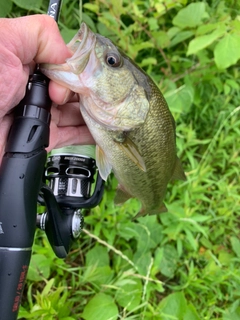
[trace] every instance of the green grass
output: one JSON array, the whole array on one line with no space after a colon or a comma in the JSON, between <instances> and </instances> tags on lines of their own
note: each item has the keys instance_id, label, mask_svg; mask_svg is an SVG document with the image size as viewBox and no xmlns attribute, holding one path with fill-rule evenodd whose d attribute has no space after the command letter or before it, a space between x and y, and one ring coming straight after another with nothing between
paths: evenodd
<instances>
[{"instance_id":1,"label":"green grass","mask_svg":"<svg viewBox=\"0 0 240 320\"><path fill-rule=\"evenodd\" d=\"M44 234L38 230L36 236L33 256L19 319L57 319L61 320L80 319L89 320L142 319L165 320L234 320L240 319L240 238L239 234L240 196L239 170L240 156L239 60L240 56L240 7L238 1L173 1L136 1L97 0L89 2L83 1L83 20L94 30L112 39L148 73L160 87L176 120L178 153L184 165L187 177L187 182L176 181L169 186L165 201L169 212L159 215L132 220L139 208L138 200L130 200L120 207L115 207L113 201L116 182L113 177L108 181L102 203L85 216L85 227L79 240L74 245L68 257L64 260L56 259ZM79 1L64 0L59 23L64 38L67 42L79 27ZM48 1L36 1L34 7L30 7L30 0L14 0L4 7L6 0L1 0L0 14L11 17L42 12L46 12Z\"/></svg>"}]
</instances>

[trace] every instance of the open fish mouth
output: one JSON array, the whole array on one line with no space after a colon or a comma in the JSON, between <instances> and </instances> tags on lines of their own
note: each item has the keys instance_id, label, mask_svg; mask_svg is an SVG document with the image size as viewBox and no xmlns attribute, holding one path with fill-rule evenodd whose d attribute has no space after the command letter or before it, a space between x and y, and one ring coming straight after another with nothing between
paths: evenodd
<instances>
[{"instance_id":1,"label":"open fish mouth","mask_svg":"<svg viewBox=\"0 0 240 320\"><path fill-rule=\"evenodd\" d=\"M73 53L72 57L66 60L66 62L69 66L70 67L72 72L76 74L80 74L85 68L89 60L90 55L95 45L96 41L96 35L89 29L85 23L82 23L80 28L78 32L70 42L67 46Z\"/></svg>"},{"instance_id":2,"label":"open fish mouth","mask_svg":"<svg viewBox=\"0 0 240 320\"><path fill-rule=\"evenodd\" d=\"M71 41L67 45L71 52L72 50L73 54L78 50L81 51L86 42L88 34L89 29L88 28L85 23L82 23L78 32Z\"/></svg>"},{"instance_id":3,"label":"open fish mouth","mask_svg":"<svg viewBox=\"0 0 240 320\"><path fill-rule=\"evenodd\" d=\"M40 67L43 73L50 77L52 80L56 80L66 78L66 74L64 77L64 73L72 73L78 75L83 71L88 63L90 55L95 45L96 39L96 35L89 29L85 23L82 23L80 28L78 32L74 37L68 44L67 46L72 53L72 57L68 58L65 63L61 64L42 64Z\"/></svg>"}]
</instances>

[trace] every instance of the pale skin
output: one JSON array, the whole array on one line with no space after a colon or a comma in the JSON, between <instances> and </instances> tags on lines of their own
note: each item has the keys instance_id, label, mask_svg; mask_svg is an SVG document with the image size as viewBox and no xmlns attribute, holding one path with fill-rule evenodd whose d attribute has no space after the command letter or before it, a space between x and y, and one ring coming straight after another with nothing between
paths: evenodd
<instances>
[{"instance_id":1,"label":"pale skin","mask_svg":"<svg viewBox=\"0 0 240 320\"><path fill-rule=\"evenodd\" d=\"M0 19L0 74L1 78L0 95L0 164L3 156L7 137L13 118L11 111L20 101L25 94L25 90L29 75L34 69L35 63L62 63L71 55L61 36L56 23L52 18L46 15L35 15L31 16L11 19ZM53 105L51 109L52 117L50 127L50 143L47 149L49 151L54 148L62 147L67 145L88 144L94 144L94 141L80 114L78 98L69 90L51 81L49 87L49 92Z\"/></svg>"}]
</instances>

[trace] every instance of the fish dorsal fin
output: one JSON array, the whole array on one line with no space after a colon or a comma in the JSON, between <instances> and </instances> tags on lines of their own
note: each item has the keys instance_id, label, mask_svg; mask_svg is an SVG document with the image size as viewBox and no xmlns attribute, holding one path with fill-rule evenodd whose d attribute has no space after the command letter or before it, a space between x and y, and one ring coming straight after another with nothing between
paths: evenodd
<instances>
[{"instance_id":1,"label":"fish dorsal fin","mask_svg":"<svg viewBox=\"0 0 240 320\"><path fill-rule=\"evenodd\" d=\"M171 180L186 180L186 176L183 170L181 162L179 158L177 157L176 159L173 175L172 174Z\"/></svg>"},{"instance_id":2,"label":"fish dorsal fin","mask_svg":"<svg viewBox=\"0 0 240 320\"><path fill-rule=\"evenodd\" d=\"M96 163L99 170L100 175L104 181L106 181L108 176L111 172L112 168L112 165L109 163L103 150L97 145L96 148Z\"/></svg>"},{"instance_id":3,"label":"fish dorsal fin","mask_svg":"<svg viewBox=\"0 0 240 320\"><path fill-rule=\"evenodd\" d=\"M133 197L126 191L122 185L118 185L116 192L115 198L114 199L114 203L117 205L121 204L128 200L129 199Z\"/></svg>"},{"instance_id":4,"label":"fish dorsal fin","mask_svg":"<svg viewBox=\"0 0 240 320\"><path fill-rule=\"evenodd\" d=\"M143 171L146 172L146 168L144 160L140 154L137 147L133 141L128 137L126 135L124 142L120 143L119 142L119 146L122 150L129 158L131 160Z\"/></svg>"}]
</instances>

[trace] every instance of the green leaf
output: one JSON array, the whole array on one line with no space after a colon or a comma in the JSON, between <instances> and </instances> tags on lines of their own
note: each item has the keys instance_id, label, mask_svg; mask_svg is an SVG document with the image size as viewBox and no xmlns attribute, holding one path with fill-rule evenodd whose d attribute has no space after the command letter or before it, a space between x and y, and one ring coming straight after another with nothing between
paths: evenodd
<instances>
[{"instance_id":1,"label":"green leaf","mask_svg":"<svg viewBox=\"0 0 240 320\"><path fill-rule=\"evenodd\" d=\"M118 309L113 299L109 296L103 293L98 293L90 300L84 309L83 313L81 315L83 319L88 320L116 320L118 317Z\"/></svg>"},{"instance_id":2,"label":"green leaf","mask_svg":"<svg viewBox=\"0 0 240 320\"><path fill-rule=\"evenodd\" d=\"M173 20L173 24L181 28L189 27L192 28L198 26L206 15L205 8L205 4L202 2L195 2L197 3L192 3L187 6L179 11Z\"/></svg>"},{"instance_id":3,"label":"green leaf","mask_svg":"<svg viewBox=\"0 0 240 320\"><path fill-rule=\"evenodd\" d=\"M7 0L3 1L2 1L0 5L0 17L5 17L11 12L12 6L12 1L10 0L5 1Z\"/></svg>"},{"instance_id":4,"label":"green leaf","mask_svg":"<svg viewBox=\"0 0 240 320\"><path fill-rule=\"evenodd\" d=\"M159 28L158 20L156 18L152 17L151 16L148 20L148 23L151 31L154 30L158 30Z\"/></svg>"},{"instance_id":5,"label":"green leaf","mask_svg":"<svg viewBox=\"0 0 240 320\"><path fill-rule=\"evenodd\" d=\"M98 286L101 285L109 284L113 276L113 273L110 267L111 266L105 266L101 267L95 266L90 266L92 267L87 267L84 273L83 278L84 281L93 283Z\"/></svg>"},{"instance_id":6,"label":"green leaf","mask_svg":"<svg viewBox=\"0 0 240 320\"><path fill-rule=\"evenodd\" d=\"M161 273L162 274L169 278L171 278L173 277L177 267L177 260L178 256L177 251L172 245L167 245L160 249L160 252L162 249L162 257L160 262L159 269Z\"/></svg>"},{"instance_id":7,"label":"green leaf","mask_svg":"<svg viewBox=\"0 0 240 320\"><path fill-rule=\"evenodd\" d=\"M193 54L209 46L210 45L225 33L225 28L220 28L215 30L210 34L201 36L200 36L190 41L188 48L187 55Z\"/></svg>"},{"instance_id":8,"label":"green leaf","mask_svg":"<svg viewBox=\"0 0 240 320\"><path fill-rule=\"evenodd\" d=\"M119 288L116 294L116 300L120 306L130 311L134 309L140 304L142 295L142 284L140 280L138 279L133 279L132 283L127 283Z\"/></svg>"},{"instance_id":9,"label":"green leaf","mask_svg":"<svg viewBox=\"0 0 240 320\"><path fill-rule=\"evenodd\" d=\"M148 252L142 251L140 247L135 253L133 257L133 261L138 270L140 274L145 275L147 274L149 267L151 263L151 255L150 251Z\"/></svg>"},{"instance_id":10,"label":"green leaf","mask_svg":"<svg viewBox=\"0 0 240 320\"><path fill-rule=\"evenodd\" d=\"M157 46L161 47L159 48L164 48L168 46L170 43L170 39L167 33L163 31L153 31L152 34L153 37L156 42Z\"/></svg>"},{"instance_id":11,"label":"green leaf","mask_svg":"<svg viewBox=\"0 0 240 320\"><path fill-rule=\"evenodd\" d=\"M190 230L186 228L185 230L186 236L186 238L192 247L195 251L198 249L198 245L196 240L193 235L193 234Z\"/></svg>"},{"instance_id":12,"label":"green leaf","mask_svg":"<svg viewBox=\"0 0 240 320\"><path fill-rule=\"evenodd\" d=\"M99 6L97 4L85 3L83 6L84 8L96 13L100 12L99 11Z\"/></svg>"},{"instance_id":13,"label":"green leaf","mask_svg":"<svg viewBox=\"0 0 240 320\"><path fill-rule=\"evenodd\" d=\"M138 248L142 250L143 250L144 247L146 251L157 246L161 241L163 237L162 234L162 230L163 230L162 226L157 223L157 217L155 216L148 216L144 217L141 217L137 220L142 224L135 225L136 230L138 234Z\"/></svg>"},{"instance_id":14,"label":"green leaf","mask_svg":"<svg viewBox=\"0 0 240 320\"><path fill-rule=\"evenodd\" d=\"M109 283L112 278L113 273L109 265L109 258L107 250L107 248L102 246L97 245L86 253L86 269L84 273L84 281L88 282L92 282L98 285Z\"/></svg>"},{"instance_id":15,"label":"green leaf","mask_svg":"<svg viewBox=\"0 0 240 320\"><path fill-rule=\"evenodd\" d=\"M217 66L219 69L223 69L227 68L232 65L233 65L237 62L240 57L240 36L236 33L228 33L224 38L219 41L214 50L214 54L215 62Z\"/></svg>"},{"instance_id":16,"label":"green leaf","mask_svg":"<svg viewBox=\"0 0 240 320\"><path fill-rule=\"evenodd\" d=\"M184 85L176 89L172 90L171 90L165 93L164 96L168 104L171 111L175 113L183 113L181 112L187 113L189 110L193 102L194 96L194 90L192 86L186 85Z\"/></svg>"},{"instance_id":17,"label":"green leaf","mask_svg":"<svg viewBox=\"0 0 240 320\"><path fill-rule=\"evenodd\" d=\"M230 239L233 251L234 251L236 255L240 258L240 241L239 239L235 237L231 237Z\"/></svg>"},{"instance_id":18,"label":"green leaf","mask_svg":"<svg viewBox=\"0 0 240 320\"><path fill-rule=\"evenodd\" d=\"M48 260L44 255L40 254L33 254L31 258L31 262L29 267L28 274L27 276L28 280L37 281L43 280L43 278L47 279L49 277L50 273L50 267L51 261Z\"/></svg>"},{"instance_id":19,"label":"green leaf","mask_svg":"<svg viewBox=\"0 0 240 320\"><path fill-rule=\"evenodd\" d=\"M40 9L40 8L42 4L42 0L13 0L14 3L21 8L29 10L33 10Z\"/></svg>"},{"instance_id":20,"label":"green leaf","mask_svg":"<svg viewBox=\"0 0 240 320\"><path fill-rule=\"evenodd\" d=\"M193 36L195 34L191 31L182 31L180 32L175 35L171 41L170 46L171 47L172 47L178 44L179 43L180 43Z\"/></svg>"},{"instance_id":21,"label":"green leaf","mask_svg":"<svg viewBox=\"0 0 240 320\"><path fill-rule=\"evenodd\" d=\"M197 36L206 34L210 32L212 32L218 28L219 27L219 23L215 23L211 24L212 23L208 23L206 24L200 25L197 30L196 33Z\"/></svg>"},{"instance_id":22,"label":"green leaf","mask_svg":"<svg viewBox=\"0 0 240 320\"><path fill-rule=\"evenodd\" d=\"M187 306L186 300L183 293L182 292L178 292L169 295L161 301L157 309L162 317L160 318L163 320L168 320L172 319L181 320L186 312Z\"/></svg>"},{"instance_id":23,"label":"green leaf","mask_svg":"<svg viewBox=\"0 0 240 320\"><path fill-rule=\"evenodd\" d=\"M233 312L228 311L224 312L223 317L222 319L225 320L239 320L240 318L240 308L237 308L237 310Z\"/></svg>"},{"instance_id":24,"label":"green leaf","mask_svg":"<svg viewBox=\"0 0 240 320\"><path fill-rule=\"evenodd\" d=\"M191 305L188 305L186 312L184 315L183 320L201 320L200 317L199 317L197 312L193 305L189 304Z\"/></svg>"},{"instance_id":25,"label":"green leaf","mask_svg":"<svg viewBox=\"0 0 240 320\"><path fill-rule=\"evenodd\" d=\"M99 267L108 266L109 264L109 258L107 248L102 246L97 245L87 252L86 257L86 267L96 265Z\"/></svg>"}]
</instances>

